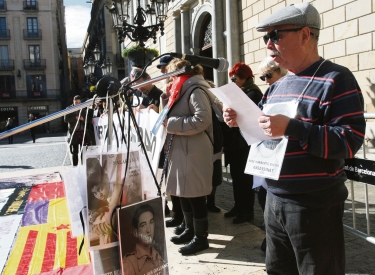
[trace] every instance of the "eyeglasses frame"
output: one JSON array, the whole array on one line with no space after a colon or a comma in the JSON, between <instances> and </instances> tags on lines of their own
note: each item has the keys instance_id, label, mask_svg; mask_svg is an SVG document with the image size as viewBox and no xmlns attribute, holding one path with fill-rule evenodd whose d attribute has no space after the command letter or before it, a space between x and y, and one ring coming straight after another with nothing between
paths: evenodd
<instances>
[{"instance_id":1,"label":"eyeglasses frame","mask_svg":"<svg viewBox=\"0 0 375 275\"><path fill-rule=\"evenodd\" d=\"M284 29L280 30L276 29L270 32L263 36L264 43L267 45L267 44L270 39L272 43L277 44L280 39L278 36L278 33L283 32L296 32L301 30L306 27L305 26L301 27L288 29ZM270 34L273 33L274 33L274 38L271 38ZM315 34L310 31L310 35L314 35Z\"/></svg>"},{"instance_id":2,"label":"eyeglasses frame","mask_svg":"<svg viewBox=\"0 0 375 275\"><path fill-rule=\"evenodd\" d=\"M272 79L273 75L273 71L274 72L278 70L280 70L280 68L277 68L271 71L266 73L266 74L259 77L262 81L265 81L267 77L267 79Z\"/></svg>"}]
</instances>

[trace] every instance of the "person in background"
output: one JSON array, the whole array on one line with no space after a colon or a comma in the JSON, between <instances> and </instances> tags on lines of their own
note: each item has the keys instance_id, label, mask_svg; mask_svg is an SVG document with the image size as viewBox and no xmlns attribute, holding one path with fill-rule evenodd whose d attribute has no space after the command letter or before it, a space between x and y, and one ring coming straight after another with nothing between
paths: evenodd
<instances>
[{"instance_id":1,"label":"person in background","mask_svg":"<svg viewBox=\"0 0 375 275\"><path fill-rule=\"evenodd\" d=\"M64 116L64 122L68 123L68 129L70 137L70 151L72 155L73 166L77 166L78 162L79 146L82 145L84 137L85 122L86 114L86 109L82 109L81 113L79 110L68 114ZM81 103L81 97L77 94L73 99L73 104L67 108L69 108ZM87 123L91 123L92 117L88 119Z\"/></svg>"},{"instance_id":2,"label":"person in background","mask_svg":"<svg viewBox=\"0 0 375 275\"><path fill-rule=\"evenodd\" d=\"M31 137L33 141L34 144L36 140L35 132L35 129L33 128L31 128L29 129ZM36 119L32 113L30 113L29 116L28 122L31 122L35 120Z\"/></svg>"},{"instance_id":3,"label":"person in background","mask_svg":"<svg viewBox=\"0 0 375 275\"><path fill-rule=\"evenodd\" d=\"M13 119L12 118L8 118L7 121L5 128L6 131L10 130L14 127L13 123ZM8 144L13 144L13 135L12 135L8 137Z\"/></svg>"},{"instance_id":4,"label":"person in background","mask_svg":"<svg viewBox=\"0 0 375 275\"><path fill-rule=\"evenodd\" d=\"M155 105L158 108L160 104L160 97L163 92L161 90L151 83L150 83L143 86L138 88L138 89L142 94L142 98L140 106L137 108L142 109L146 108L151 105ZM151 79L151 78L145 71L141 76L141 71L138 72L134 74L134 79L136 79L140 77L138 80L133 83L133 85L141 83L147 80Z\"/></svg>"},{"instance_id":5,"label":"person in background","mask_svg":"<svg viewBox=\"0 0 375 275\"><path fill-rule=\"evenodd\" d=\"M236 217L232 220L234 224L238 224L251 221L254 216L254 210L255 192L252 188L253 184L253 176L245 173L245 168L250 148L237 127L230 128L226 127L223 132L224 136L224 143L225 165L230 164L230 172L232 179L234 200L235 204L231 210L224 214L225 219L226 218ZM254 76L250 67L242 62L238 62L230 70L229 75L232 81L256 104L260 101L263 95L258 86L254 82Z\"/></svg>"},{"instance_id":6,"label":"person in background","mask_svg":"<svg viewBox=\"0 0 375 275\"><path fill-rule=\"evenodd\" d=\"M273 59L269 56L268 56L261 62L258 68L262 75L260 77L261 80L264 81L269 85L271 85L286 75L288 71L287 70L283 68L278 66ZM266 189L262 186L259 187L258 196L258 202L262 209L262 210L264 214L267 193ZM266 250L266 239L265 237L261 245L261 249L264 253Z\"/></svg>"},{"instance_id":7,"label":"person in background","mask_svg":"<svg viewBox=\"0 0 375 275\"><path fill-rule=\"evenodd\" d=\"M211 105L215 97L209 90L210 87L203 77L203 68L196 64L188 74L174 76L169 97L163 97L162 103L169 108L169 112L164 122L167 132L167 141L170 148L168 159L168 171L166 185L166 193L179 197L184 216L186 229L180 235L172 237L171 241L176 244L189 243L178 250L182 255L190 255L208 248L208 224L206 198L212 192L213 158L213 146L211 142L213 134ZM167 71L174 71L190 64L188 61L175 58L168 64Z\"/></svg>"},{"instance_id":8,"label":"person in background","mask_svg":"<svg viewBox=\"0 0 375 275\"><path fill-rule=\"evenodd\" d=\"M211 194L207 196L207 210L210 212L217 213L221 212L221 209L216 206L215 203L215 196L217 187L222 183L222 159L220 154L220 157L213 162L213 167L212 186L212 190ZM214 102L217 108L221 111L222 109L222 105L216 97ZM215 86L214 82L210 80L206 80L208 84L209 84L211 88L215 88ZM223 123L225 122L221 122L219 123Z\"/></svg>"},{"instance_id":9,"label":"person in background","mask_svg":"<svg viewBox=\"0 0 375 275\"><path fill-rule=\"evenodd\" d=\"M169 55L165 55L160 58L160 62L157 66L158 69L160 69L161 73L164 74L168 72L167 67L167 66L172 59L173 61L173 57Z\"/></svg>"},{"instance_id":10,"label":"person in background","mask_svg":"<svg viewBox=\"0 0 375 275\"><path fill-rule=\"evenodd\" d=\"M330 274L341 275L345 274L345 250L343 226L344 203L349 193L345 185L346 177L344 166L345 159L352 158L363 144L366 124L364 116L364 102L361 90L353 74L347 68L320 57L318 51L318 42L321 25L321 16L314 6L306 2L285 7L267 17L256 26L257 31L265 32L263 39L269 54L277 65L288 69L288 74L279 81L270 86L259 104L260 108L271 108L277 104L278 110L282 107L297 114L291 117L278 113L258 117L258 125L267 137L287 136L287 142L279 176L277 180L266 178L264 182L267 192L265 212L266 237L267 241L266 266L267 274ZM224 111L224 118L229 127L238 127L236 111L227 107Z\"/></svg>"}]
</instances>

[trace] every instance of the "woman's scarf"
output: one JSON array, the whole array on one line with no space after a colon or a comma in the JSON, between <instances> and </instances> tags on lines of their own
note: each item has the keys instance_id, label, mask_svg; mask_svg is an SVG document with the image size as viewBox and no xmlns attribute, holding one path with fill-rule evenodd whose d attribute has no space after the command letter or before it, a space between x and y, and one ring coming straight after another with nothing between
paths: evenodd
<instances>
[{"instance_id":1,"label":"woman's scarf","mask_svg":"<svg viewBox=\"0 0 375 275\"><path fill-rule=\"evenodd\" d=\"M174 78L172 86L170 89L170 94L167 106L169 107L167 108L171 108L178 98L180 94L182 86L186 80L190 78L192 76L190 75L180 75L182 76L178 76L175 80Z\"/></svg>"},{"instance_id":2,"label":"woman's scarf","mask_svg":"<svg viewBox=\"0 0 375 275\"><path fill-rule=\"evenodd\" d=\"M252 77L249 77L241 88L245 93L247 93L251 91L256 90L260 92L261 93L262 93L259 87L255 84L254 85L254 81Z\"/></svg>"}]
</instances>

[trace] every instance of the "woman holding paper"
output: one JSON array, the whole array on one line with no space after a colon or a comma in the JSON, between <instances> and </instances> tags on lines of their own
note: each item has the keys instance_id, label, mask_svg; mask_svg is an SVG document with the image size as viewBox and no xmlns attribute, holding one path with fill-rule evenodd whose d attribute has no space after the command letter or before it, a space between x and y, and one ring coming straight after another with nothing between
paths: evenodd
<instances>
[{"instance_id":1,"label":"woman holding paper","mask_svg":"<svg viewBox=\"0 0 375 275\"><path fill-rule=\"evenodd\" d=\"M168 194L180 197L180 201L185 221L185 230L182 234L172 237L171 241L177 244L190 243L178 250L183 255L189 255L203 250L209 247L207 238L208 234L208 224L206 202L206 196L212 192L213 158L213 146L211 142L213 138L211 105L216 97L208 90L210 87L203 77L203 68L199 65L191 66L188 61L174 58L168 65L168 71L174 71L185 66L191 67L190 72L185 74L173 77L172 85L169 98L163 93L163 106L167 105L169 109L167 117L164 121L168 134L167 143L169 147L168 168L166 190Z\"/></svg>"},{"instance_id":2,"label":"woman holding paper","mask_svg":"<svg viewBox=\"0 0 375 275\"><path fill-rule=\"evenodd\" d=\"M254 215L254 205L255 193L252 188L253 182L253 175L245 174L244 172L250 147L242 136L238 127L231 128L224 126L224 142L225 164L226 165L230 164L230 170L233 186L233 191L235 204L231 210L224 214L225 218L235 217L232 223L237 224L247 222L253 219ZM254 76L250 67L242 62L237 62L232 68L229 73L231 79L256 105L260 101L263 95L258 86L254 82Z\"/></svg>"}]
</instances>

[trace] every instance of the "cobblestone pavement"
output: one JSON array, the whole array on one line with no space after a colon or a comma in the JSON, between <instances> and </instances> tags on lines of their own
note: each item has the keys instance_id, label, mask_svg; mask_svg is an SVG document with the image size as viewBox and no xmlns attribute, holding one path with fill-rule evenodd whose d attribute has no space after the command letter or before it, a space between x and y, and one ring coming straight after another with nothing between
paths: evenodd
<instances>
[{"instance_id":1,"label":"cobblestone pavement","mask_svg":"<svg viewBox=\"0 0 375 275\"><path fill-rule=\"evenodd\" d=\"M55 167L62 166L67 150L67 146L65 141L66 133L57 133L55 134L41 134L37 135L36 142L32 143L31 137L27 135L18 134L14 136L13 144L8 144L8 140L7 138L0 140L0 148L1 152L0 165L0 173L5 172L10 172L25 169L38 169L48 167ZM65 165L70 165L69 154L65 161Z\"/></svg>"},{"instance_id":2,"label":"cobblestone pavement","mask_svg":"<svg viewBox=\"0 0 375 275\"><path fill-rule=\"evenodd\" d=\"M265 234L263 226L263 215L256 199L255 206L255 217L253 222L239 225L233 225L230 219L224 219L223 214L233 206L233 195L231 183L223 183L218 187L216 195L216 204L222 209L221 213L209 213L210 227L210 249L194 256L182 257L176 250L180 247L170 243L168 239L173 235L173 228L167 228L167 246L170 264L170 274L243 274L262 275L266 274L264 266L265 255L259 248ZM28 170L34 174L48 167L61 167L66 153L65 133L58 134L47 134L38 136L34 145L28 135L15 135L14 144L8 145L7 139L0 141L0 179L7 175L18 176L17 171L24 173ZM346 231L345 232L346 258L346 274L375 274L375 245ZM354 182L356 222L356 228L367 233L365 207L364 184ZM375 237L375 186L369 185L368 189L369 193L370 233ZM349 193L349 198L345 204L344 223L353 228L352 203ZM65 166L71 165L67 156ZM350 192L350 185L348 181L347 185Z\"/></svg>"}]
</instances>

